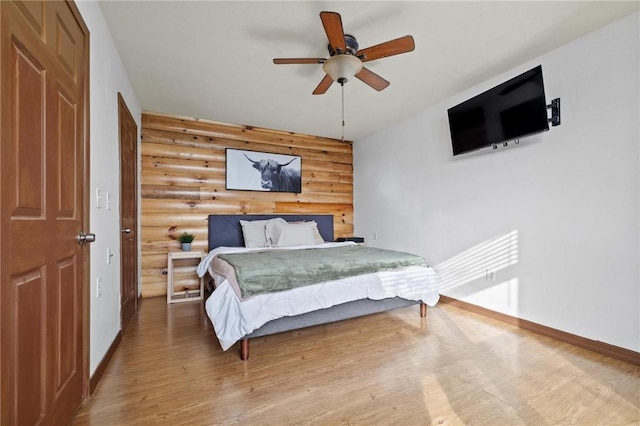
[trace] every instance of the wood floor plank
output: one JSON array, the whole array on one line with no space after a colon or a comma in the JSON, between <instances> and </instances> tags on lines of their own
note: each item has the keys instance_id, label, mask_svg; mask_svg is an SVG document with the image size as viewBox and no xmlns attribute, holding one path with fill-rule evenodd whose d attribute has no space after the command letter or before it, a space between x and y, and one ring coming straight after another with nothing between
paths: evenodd
<instances>
[{"instance_id":1,"label":"wood floor plank","mask_svg":"<svg viewBox=\"0 0 640 426\"><path fill-rule=\"evenodd\" d=\"M129 323L120 344L90 400L78 412L73 425L291 425L374 425L379 424L426 425L430 424L525 425L636 425L640 423L640 367L560 342L444 304L428 309L427 318L420 318L415 307L253 339L249 361L239 361L237 347L222 352L200 302L167 305L164 298L143 299L137 316Z\"/></svg>"}]
</instances>

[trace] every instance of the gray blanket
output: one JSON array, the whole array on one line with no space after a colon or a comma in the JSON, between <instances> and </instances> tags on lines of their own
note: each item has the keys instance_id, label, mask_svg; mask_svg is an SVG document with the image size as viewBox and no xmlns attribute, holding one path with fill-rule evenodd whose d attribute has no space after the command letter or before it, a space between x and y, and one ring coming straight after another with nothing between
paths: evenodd
<instances>
[{"instance_id":1,"label":"gray blanket","mask_svg":"<svg viewBox=\"0 0 640 426\"><path fill-rule=\"evenodd\" d=\"M424 259L413 254L356 245L327 248L287 250L276 250L257 252L226 254L221 254L217 256L233 266L240 289L243 298L253 295L286 290L327 281L386 270L391 270L411 266L427 266Z\"/></svg>"}]
</instances>

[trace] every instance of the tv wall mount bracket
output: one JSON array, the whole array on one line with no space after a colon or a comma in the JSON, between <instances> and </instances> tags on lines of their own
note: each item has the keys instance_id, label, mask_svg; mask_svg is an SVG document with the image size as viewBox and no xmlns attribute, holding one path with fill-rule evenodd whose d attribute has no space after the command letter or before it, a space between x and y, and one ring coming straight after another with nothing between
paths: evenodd
<instances>
[{"instance_id":1,"label":"tv wall mount bracket","mask_svg":"<svg viewBox=\"0 0 640 426\"><path fill-rule=\"evenodd\" d=\"M560 98L556 98L551 101L551 104L547 105L547 109L551 109L551 118L548 119L552 126L557 126L561 124L560 103Z\"/></svg>"}]
</instances>

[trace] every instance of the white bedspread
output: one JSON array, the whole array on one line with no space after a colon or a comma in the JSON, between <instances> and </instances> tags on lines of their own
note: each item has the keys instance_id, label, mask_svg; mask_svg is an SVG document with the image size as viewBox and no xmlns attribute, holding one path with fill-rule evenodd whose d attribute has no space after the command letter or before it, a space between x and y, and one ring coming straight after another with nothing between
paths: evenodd
<instances>
[{"instance_id":1,"label":"white bedspread","mask_svg":"<svg viewBox=\"0 0 640 426\"><path fill-rule=\"evenodd\" d=\"M258 295L242 300L238 297L238 293L227 280L210 269L210 265L216 255L223 253L235 253L269 249L274 250L289 249L293 248L266 248L218 247L210 252L198 266L198 276L204 276L207 272L214 278L215 290L207 300L205 306L223 350L226 350L240 339L273 319L301 314L355 300L367 298L377 300L398 296L410 300L421 301L433 307L439 300L437 277L433 268L415 266L393 271L384 271L315 284L285 291ZM353 244L353 242L329 243L311 246L299 246L295 248L324 248Z\"/></svg>"}]
</instances>

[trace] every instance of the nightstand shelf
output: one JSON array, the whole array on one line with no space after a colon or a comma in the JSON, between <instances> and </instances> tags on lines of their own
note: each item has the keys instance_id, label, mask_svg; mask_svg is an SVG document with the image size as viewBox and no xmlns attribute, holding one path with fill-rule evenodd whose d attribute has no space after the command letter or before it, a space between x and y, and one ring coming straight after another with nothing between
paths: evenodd
<instances>
[{"instance_id":1,"label":"nightstand shelf","mask_svg":"<svg viewBox=\"0 0 640 426\"><path fill-rule=\"evenodd\" d=\"M336 239L337 242L341 242L350 241L354 242L358 244L364 244L364 238L362 237L343 237Z\"/></svg>"},{"instance_id":2,"label":"nightstand shelf","mask_svg":"<svg viewBox=\"0 0 640 426\"><path fill-rule=\"evenodd\" d=\"M203 259L204 253L201 251L172 251L168 253L167 274L167 304L197 300L202 300L204 292L204 277L199 278L199 289L186 289L179 291L175 291L174 268L174 260L191 259L196 259L199 261ZM192 267L195 275L195 273L197 266Z\"/></svg>"}]
</instances>

